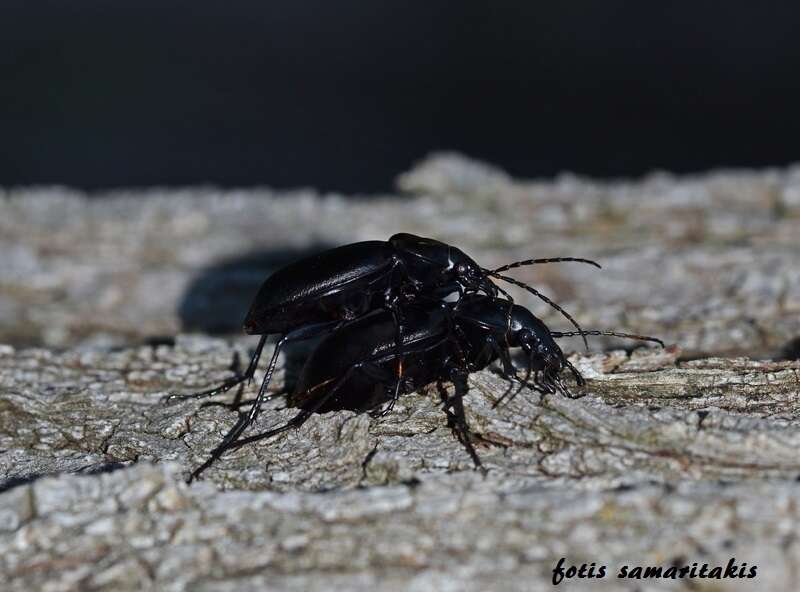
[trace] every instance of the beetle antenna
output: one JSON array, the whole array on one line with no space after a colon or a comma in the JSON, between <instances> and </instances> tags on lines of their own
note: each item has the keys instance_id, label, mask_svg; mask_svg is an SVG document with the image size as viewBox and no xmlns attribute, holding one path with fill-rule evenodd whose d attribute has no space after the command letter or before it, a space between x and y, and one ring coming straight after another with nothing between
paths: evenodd
<instances>
[{"instance_id":1,"label":"beetle antenna","mask_svg":"<svg viewBox=\"0 0 800 592\"><path fill-rule=\"evenodd\" d=\"M551 336L555 338L569 337L578 335L589 336L612 336L643 341L648 341L658 343L663 349L665 346L664 342L660 339L653 337L635 334L622 333L613 331L588 330L579 332L572 331L568 332L551 332Z\"/></svg>"},{"instance_id":2,"label":"beetle antenna","mask_svg":"<svg viewBox=\"0 0 800 592\"><path fill-rule=\"evenodd\" d=\"M486 268L481 270L488 275L502 280L522 288L532 293L558 311L574 325L578 329L578 333L582 336L586 350L589 351L588 342L583 330L574 318L561 307L550 299L535 289L515 279L495 272ZM505 293L502 289L498 287L499 290Z\"/></svg>"},{"instance_id":3,"label":"beetle antenna","mask_svg":"<svg viewBox=\"0 0 800 592\"><path fill-rule=\"evenodd\" d=\"M602 266L598 263L592 260L582 258L566 257L558 257L556 258L549 258L529 259L510 263L494 269L493 271L499 273L512 269L525 266L559 262L576 262L585 263L596 267L602 270Z\"/></svg>"}]
</instances>

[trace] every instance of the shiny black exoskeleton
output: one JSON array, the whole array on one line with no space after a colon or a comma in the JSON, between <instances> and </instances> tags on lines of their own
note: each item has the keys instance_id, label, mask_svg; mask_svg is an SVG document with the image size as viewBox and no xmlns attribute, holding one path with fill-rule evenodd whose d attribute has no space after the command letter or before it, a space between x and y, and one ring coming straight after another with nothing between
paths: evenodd
<instances>
[{"instance_id":1,"label":"shiny black exoskeleton","mask_svg":"<svg viewBox=\"0 0 800 592\"><path fill-rule=\"evenodd\" d=\"M201 398L221 393L253 377L268 335L280 335L257 398L239 432L254 420L263 401L281 350L287 343L309 339L332 331L343 324L378 309L391 310L398 353L398 367L402 369L402 354L399 347L404 326L402 303L418 297L442 298L454 292L465 293L482 291L495 296L499 292L483 269L460 249L432 239L401 233L393 236L387 241L367 241L341 246L295 262L275 272L261 286L244 321L245 333L262 336L245 372L212 389L188 395L170 395L168 399ZM401 377L398 370L397 394Z\"/></svg>"},{"instance_id":2,"label":"shiny black exoskeleton","mask_svg":"<svg viewBox=\"0 0 800 592\"><path fill-rule=\"evenodd\" d=\"M497 360L502 361L503 376L512 381L517 373L511 359L511 349L521 349L526 361L526 374L534 373L534 385L546 392L553 392L559 375L564 368L570 368L579 386L583 386L583 378L565 357L546 325L527 309L503 299L479 295L468 295L453 304L430 302L411 305L406 309L410 330L404 336L402 350L408 364L404 374L404 392L409 392L444 376L441 370L447 363L467 372L477 372ZM362 411L373 409L387 398L386 387L394 378L392 370L396 352L393 348L392 317L384 312L379 312L345 325L324 339L307 359L290 402L296 406L312 406L315 412L343 409ZM342 379L342 384L333 392L335 381ZM349 370L352 374L344 381L343 377ZM543 382L539 381L538 372L542 373Z\"/></svg>"},{"instance_id":3,"label":"shiny black exoskeleton","mask_svg":"<svg viewBox=\"0 0 800 592\"><path fill-rule=\"evenodd\" d=\"M517 375L510 358L510 348L520 348L526 361L524 382L533 374L534 385L541 391L550 393L558 390L568 396L572 396L560 380L560 372L567 367L574 376L579 387L584 385L584 381L581 375L566 358L547 327L541 320L524 307L495 298L474 296L463 299L457 306L458 323L456 328L468 353L466 357L469 371L478 371L498 359L502 362L503 374L508 380Z\"/></svg>"},{"instance_id":4,"label":"shiny black exoskeleton","mask_svg":"<svg viewBox=\"0 0 800 592\"><path fill-rule=\"evenodd\" d=\"M236 441L248 421L243 415L220 445L215 448L206 462L193 472L192 479L215 461L226 450L300 426L312 413L340 409L367 410L392 400L398 391L407 392L412 384L417 388L432 381L440 373L448 348L452 345L449 327L450 310L447 304L432 299L409 303L403 309L408 328L403 334L399 349L396 339L394 318L391 311L378 310L344 324L324 338L316 347L306 362L296 388L289 398L292 405L302 410L287 424L269 432ZM406 366L399 381L396 366L401 358Z\"/></svg>"},{"instance_id":5,"label":"shiny black exoskeleton","mask_svg":"<svg viewBox=\"0 0 800 592\"><path fill-rule=\"evenodd\" d=\"M244 328L248 334L281 334L290 332L300 326L351 320L410 293L422 293L440 297L459 291L482 291L487 294L497 295L497 289L478 264L458 248L430 239L407 234L396 234L387 241L366 241L334 248L288 265L268 278L260 288L245 319Z\"/></svg>"},{"instance_id":6,"label":"shiny black exoskeleton","mask_svg":"<svg viewBox=\"0 0 800 592\"><path fill-rule=\"evenodd\" d=\"M467 369L471 372L484 368L496 360L501 360L503 376L510 380L517 380L516 369L511 362L510 348L520 348L525 364L525 374L519 386L525 385L532 374L534 388L545 393L559 392L568 397L573 396L561 380L560 375L567 368L573 375L578 386L583 386L585 382L580 373L565 356L555 339L577 335L585 337L603 335L654 342L664 347L664 343L659 339L647 336L613 331L583 330L572 332L553 332L537 317L526 308L497 298L476 295L463 298L455 307L457 318L454 329L460 335L462 346L467 352L465 356ZM508 395L509 391L494 404L499 404Z\"/></svg>"},{"instance_id":7,"label":"shiny black exoskeleton","mask_svg":"<svg viewBox=\"0 0 800 592\"><path fill-rule=\"evenodd\" d=\"M445 402L445 410L476 465L480 467L480 461L471 444L464 414L462 399L467 389L467 375L486 367L497 359L502 360L504 377L520 382L520 389L533 373L533 386L541 392L571 395L559 377L563 369L569 368L580 387L584 382L580 374L566 358L553 338L575 333L552 333L541 320L523 307L495 297L474 295L466 296L453 304L431 301L421 301L409 304L405 311L409 329L403 336L401 348L403 359L408 364L401 383L402 393L411 392L435 381L453 381L456 394ZM376 408L390 398L396 381L395 366L398 357L392 314L386 311L377 311L344 325L321 341L306 362L289 402L300 409L299 413L285 425L216 449L209 460L194 473L200 472L222 454L227 447L237 447L299 426L313 413L344 409L365 411ZM520 381L510 358L510 348L520 348L526 360L526 377ZM588 335L608 335L662 342L656 338L609 331L583 331Z\"/></svg>"},{"instance_id":8,"label":"shiny black exoskeleton","mask_svg":"<svg viewBox=\"0 0 800 592\"><path fill-rule=\"evenodd\" d=\"M394 395L384 412L388 412L399 395L404 368L408 368L401 346L407 323L404 319L405 305L419 300L440 301L452 293L497 296L501 291L489 278L496 277L523 287L556 307L580 329L572 317L533 288L480 266L460 249L435 240L404 233L394 235L387 241L366 241L335 248L290 264L268 277L257 294L245 319L244 328L247 333L262 335L245 372L212 389L188 395L170 395L169 399L201 398L221 393L253 377L268 335L279 335L278 341L257 397L247 415L220 445L226 448L254 421L263 402L281 350L286 344L330 333L345 324L377 310L384 310L391 314L394 335L396 374ZM500 269L557 261L577 261L598 265L590 260L563 258L515 262Z\"/></svg>"},{"instance_id":9,"label":"shiny black exoskeleton","mask_svg":"<svg viewBox=\"0 0 800 592\"><path fill-rule=\"evenodd\" d=\"M387 241L368 241L344 245L297 261L275 272L261 286L244 320L244 331L249 334L262 336L245 373L230 380L216 388L186 396L172 396L176 398L211 396L226 391L253 376L268 335L280 335L261 390L266 390L281 349L288 342L304 340L329 332L344 323L381 308L391 310L394 316L395 331L399 335L402 328L402 301L420 295L439 299L455 292L480 292L496 296L497 289L480 266L460 249L435 240L407 234L396 234Z\"/></svg>"}]
</instances>

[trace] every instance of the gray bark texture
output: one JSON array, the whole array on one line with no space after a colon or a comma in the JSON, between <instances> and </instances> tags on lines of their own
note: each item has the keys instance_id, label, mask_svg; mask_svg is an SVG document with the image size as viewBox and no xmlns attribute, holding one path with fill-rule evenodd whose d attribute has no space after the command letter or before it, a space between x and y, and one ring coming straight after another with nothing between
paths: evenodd
<instances>
[{"instance_id":1,"label":"gray bark texture","mask_svg":"<svg viewBox=\"0 0 800 592\"><path fill-rule=\"evenodd\" d=\"M0 372L0 590L547 590L557 563L606 565L606 578L565 580L559 587L574 590L794 590L800 588L800 258L800 169L719 173L679 178L660 173L635 182L599 183L567 175L552 182L517 181L495 168L451 154L434 155L397 179L401 196L353 198L302 192L187 190L123 192L93 198L61 188L7 190L0 198ZM474 444L489 473L479 473L442 412L441 391L453 385L431 385L401 398L393 412L381 419L345 411L312 416L301 428L229 452L190 486L184 481L235 423L238 413L228 406L236 391L209 401L163 402L168 393L196 391L226 379L236 358L246 363L254 341L236 334L255 290L270 271L310 251L342 243L387 237L397 231L416 232L458 245L488 268L528 257L578 256L598 259L604 270L572 263L524 268L508 272L559 301L587 328L624 330L661 336L668 348L618 349L631 343L596 338L588 355L574 338L561 343L588 382L583 389L568 381L577 399L525 389L507 405L492 406L509 386L492 368L470 375L465 406ZM727 566L757 566L756 578L618 579L621 566ZM296 414L279 397L266 405L250 434L279 425ZM515 298L542 316L553 330L570 330L566 320L525 292L513 290ZM270 390L280 391L298 368L282 362ZM241 396L251 402L264 368Z\"/></svg>"}]
</instances>

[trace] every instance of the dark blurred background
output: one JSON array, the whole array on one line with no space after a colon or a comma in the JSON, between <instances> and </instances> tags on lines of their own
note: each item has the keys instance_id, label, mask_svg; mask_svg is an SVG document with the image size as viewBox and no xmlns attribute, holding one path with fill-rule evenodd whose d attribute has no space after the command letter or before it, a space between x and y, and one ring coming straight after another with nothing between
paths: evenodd
<instances>
[{"instance_id":1,"label":"dark blurred background","mask_svg":"<svg viewBox=\"0 0 800 592\"><path fill-rule=\"evenodd\" d=\"M190 184L304 186L347 192L389 191L394 176L433 149L453 149L498 164L517 176L541 177L567 170L597 176L633 176L658 168L681 172L724 166L784 165L800 157L800 41L797 3L643 2L608 0L601 2L337 2L325 1L261 2L139 2L6 0L3 4L0 45L0 185L62 183L92 189L117 186Z\"/></svg>"}]
</instances>

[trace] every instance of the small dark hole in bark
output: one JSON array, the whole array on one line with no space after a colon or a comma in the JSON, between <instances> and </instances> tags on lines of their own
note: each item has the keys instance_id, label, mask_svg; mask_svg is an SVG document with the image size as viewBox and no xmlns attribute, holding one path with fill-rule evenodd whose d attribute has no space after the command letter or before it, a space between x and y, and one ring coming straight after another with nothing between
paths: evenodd
<instances>
[{"instance_id":1,"label":"small dark hole in bark","mask_svg":"<svg viewBox=\"0 0 800 592\"><path fill-rule=\"evenodd\" d=\"M109 473L128 467L132 463L114 462L107 462L86 467L75 472L86 475L93 475Z\"/></svg>"},{"instance_id":2,"label":"small dark hole in bark","mask_svg":"<svg viewBox=\"0 0 800 592\"><path fill-rule=\"evenodd\" d=\"M157 335L146 338L144 342L146 346L155 347L161 346L174 347L175 345L175 337L167 335Z\"/></svg>"},{"instance_id":3,"label":"small dark hole in bark","mask_svg":"<svg viewBox=\"0 0 800 592\"><path fill-rule=\"evenodd\" d=\"M732 550L735 546L735 541L732 539L727 539L722 542L722 547L727 550Z\"/></svg>"},{"instance_id":4,"label":"small dark hole in bark","mask_svg":"<svg viewBox=\"0 0 800 592\"><path fill-rule=\"evenodd\" d=\"M686 557L682 555L677 555L679 556L674 557L671 562L671 565L674 566L678 567L686 565L687 561Z\"/></svg>"}]
</instances>

